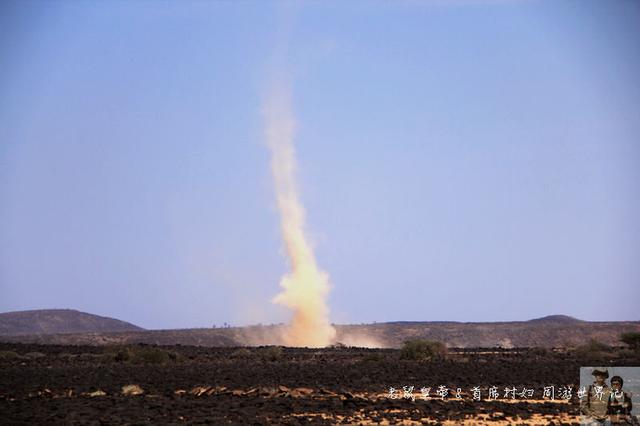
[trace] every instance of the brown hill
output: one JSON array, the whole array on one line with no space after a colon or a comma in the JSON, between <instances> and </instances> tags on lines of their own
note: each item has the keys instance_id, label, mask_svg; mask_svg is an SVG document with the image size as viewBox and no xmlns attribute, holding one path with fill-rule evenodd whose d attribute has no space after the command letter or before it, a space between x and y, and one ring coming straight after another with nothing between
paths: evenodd
<instances>
[{"instance_id":1,"label":"brown hill","mask_svg":"<svg viewBox=\"0 0 640 426\"><path fill-rule=\"evenodd\" d=\"M97 332L117 332L143 330L143 329L127 322L111 318L99 316L70 309L51 309L49 310L35 310L0 313L0 336L76 333Z\"/></svg>"},{"instance_id":2,"label":"brown hill","mask_svg":"<svg viewBox=\"0 0 640 426\"><path fill-rule=\"evenodd\" d=\"M427 339L441 341L452 347L573 347L587 343L592 339L611 345L619 345L619 334L631 331L640 332L640 321L610 322L595 322L583 321L567 316L556 315L527 321L499 322L396 322L356 325L336 325L338 342L352 346L400 347L404 341L412 339ZM168 330L135 330L112 332L99 332L64 334L42 334L27 336L0 336L0 341L59 344L87 344L91 345L143 343L164 345L229 346L254 346L280 344L281 325L225 328Z\"/></svg>"},{"instance_id":3,"label":"brown hill","mask_svg":"<svg viewBox=\"0 0 640 426\"><path fill-rule=\"evenodd\" d=\"M592 339L610 345L620 345L619 338L621 333L633 331L640 332L640 321L602 322L583 321L560 314L526 321L498 322L397 322L361 325L348 325L338 328L338 338L347 341L350 335L362 335L391 347L400 347L404 341L412 339L426 339L444 342L451 347L572 347L588 343Z\"/></svg>"}]
</instances>

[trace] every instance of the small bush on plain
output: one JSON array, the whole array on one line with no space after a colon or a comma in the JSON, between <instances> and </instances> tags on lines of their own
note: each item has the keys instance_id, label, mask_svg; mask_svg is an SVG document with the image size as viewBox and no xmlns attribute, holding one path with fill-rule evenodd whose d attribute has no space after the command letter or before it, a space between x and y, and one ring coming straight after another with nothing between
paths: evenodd
<instances>
[{"instance_id":1,"label":"small bush on plain","mask_svg":"<svg viewBox=\"0 0 640 426\"><path fill-rule=\"evenodd\" d=\"M421 340L412 340L405 342L401 350L400 358L405 360L426 361L445 358L447 354L447 347L441 342L419 339Z\"/></svg>"}]
</instances>

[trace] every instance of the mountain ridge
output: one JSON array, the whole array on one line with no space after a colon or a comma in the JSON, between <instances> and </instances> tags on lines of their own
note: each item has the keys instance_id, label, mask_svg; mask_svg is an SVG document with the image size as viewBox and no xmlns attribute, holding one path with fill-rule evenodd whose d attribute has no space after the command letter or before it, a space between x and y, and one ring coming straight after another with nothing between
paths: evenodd
<instances>
[{"instance_id":1,"label":"mountain ridge","mask_svg":"<svg viewBox=\"0 0 640 426\"><path fill-rule=\"evenodd\" d=\"M619 335L624 332L640 332L640 321L586 321L563 315L552 315L523 321L479 322L429 321L405 321L365 324L336 324L337 342L351 346L400 347L406 340L425 339L441 341L451 347L572 347L588 343L592 339L610 345L619 345ZM53 333L40 331L33 333L11 334L3 333L3 317L11 313L0 314L0 340L11 342L57 344L86 344L93 345L142 343L163 345L226 346L256 346L280 344L284 325L257 325L240 327L145 330L132 324L106 317L101 317L72 310L67 311L119 322L129 326L124 330L85 329L78 332ZM43 310L58 312L66 310Z\"/></svg>"},{"instance_id":2,"label":"mountain ridge","mask_svg":"<svg viewBox=\"0 0 640 426\"><path fill-rule=\"evenodd\" d=\"M37 334L61 334L91 332L141 331L145 329L128 322L109 317L92 314L72 309L37 309L33 310L15 311L0 313L0 336L30 335Z\"/></svg>"}]
</instances>

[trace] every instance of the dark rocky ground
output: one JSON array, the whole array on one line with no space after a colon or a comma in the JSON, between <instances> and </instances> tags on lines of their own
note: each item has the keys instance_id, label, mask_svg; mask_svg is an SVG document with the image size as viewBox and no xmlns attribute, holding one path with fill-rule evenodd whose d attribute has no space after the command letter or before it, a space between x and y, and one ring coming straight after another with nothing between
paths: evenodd
<instances>
[{"instance_id":1,"label":"dark rocky ground","mask_svg":"<svg viewBox=\"0 0 640 426\"><path fill-rule=\"evenodd\" d=\"M601 365L640 366L640 354L625 350L609 351L560 352L536 349L505 350L453 349L446 360L426 361L401 360L399 349L331 348L327 349L265 348L209 348L189 346L138 346L114 347L38 345L3 343L0 347L0 424L128 424L235 423L250 424L349 423L516 424L577 424L579 366ZM549 385L574 387L571 401L543 401L542 388ZM535 389L533 398L504 399L504 387ZM144 391L139 395L122 395L122 386L136 384ZM433 394L439 385L447 386L452 392L446 399ZM415 401L403 398L402 386L414 386ZM487 389L496 385L501 397L494 401L487 400ZM482 388L482 401L474 401L470 393L474 385ZM399 388L399 399L389 398L389 387ZM422 399L421 387L431 387L430 398ZM461 400L452 396L456 388L462 388Z\"/></svg>"}]
</instances>

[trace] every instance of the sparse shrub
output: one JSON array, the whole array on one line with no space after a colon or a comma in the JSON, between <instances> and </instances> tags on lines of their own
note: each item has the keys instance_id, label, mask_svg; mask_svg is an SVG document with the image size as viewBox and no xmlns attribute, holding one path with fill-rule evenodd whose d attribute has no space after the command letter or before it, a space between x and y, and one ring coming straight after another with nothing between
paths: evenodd
<instances>
[{"instance_id":1,"label":"sparse shrub","mask_svg":"<svg viewBox=\"0 0 640 426\"><path fill-rule=\"evenodd\" d=\"M612 354L612 348L609 346L592 338L589 342L583 345L576 347L575 352L578 356L586 357L599 358Z\"/></svg>"},{"instance_id":2,"label":"sparse shrub","mask_svg":"<svg viewBox=\"0 0 640 426\"><path fill-rule=\"evenodd\" d=\"M539 357L545 357L549 356L551 352L550 352L548 348L542 347L535 347L530 350L530 351L532 355Z\"/></svg>"},{"instance_id":3,"label":"sparse shrub","mask_svg":"<svg viewBox=\"0 0 640 426\"><path fill-rule=\"evenodd\" d=\"M611 350L611 347L595 339L591 339L586 345L584 345L585 349L595 352L596 351L607 351Z\"/></svg>"},{"instance_id":4,"label":"sparse shrub","mask_svg":"<svg viewBox=\"0 0 640 426\"><path fill-rule=\"evenodd\" d=\"M163 364L172 361L177 361L181 358L177 353L156 347L143 345L139 346L115 346L107 348L102 357L105 361L126 362L130 362L136 364Z\"/></svg>"},{"instance_id":5,"label":"sparse shrub","mask_svg":"<svg viewBox=\"0 0 640 426\"><path fill-rule=\"evenodd\" d=\"M231 354L231 358L236 359L249 359L253 358L253 352L250 350L246 348L239 348Z\"/></svg>"},{"instance_id":6,"label":"sparse shrub","mask_svg":"<svg viewBox=\"0 0 640 426\"><path fill-rule=\"evenodd\" d=\"M435 341L425 340L411 340L405 342L400 353L400 359L422 361L427 361L445 358L447 354L447 348L443 343Z\"/></svg>"},{"instance_id":7,"label":"sparse shrub","mask_svg":"<svg viewBox=\"0 0 640 426\"><path fill-rule=\"evenodd\" d=\"M39 352L29 352L24 355L24 359L25 358L32 360L42 358L47 356L43 353Z\"/></svg>"},{"instance_id":8,"label":"sparse shrub","mask_svg":"<svg viewBox=\"0 0 640 426\"><path fill-rule=\"evenodd\" d=\"M367 354L362 358L362 362L369 363L378 363L383 362L386 360L386 356L383 354L379 352L372 352Z\"/></svg>"},{"instance_id":9,"label":"sparse shrub","mask_svg":"<svg viewBox=\"0 0 640 426\"><path fill-rule=\"evenodd\" d=\"M129 347L123 346L106 346L102 355L102 359L109 362L111 361L120 362L125 362L131 360L131 352Z\"/></svg>"},{"instance_id":10,"label":"sparse shrub","mask_svg":"<svg viewBox=\"0 0 640 426\"><path fill-rule=\"evenodd\" d=\"M14 351L5 350L7 351L0 351L0 360L13 360L20 359L23 357L16 352Z\"/></svg>"},{"instance_id":11,"label":"sparse shrub","mask_svg":"<svg viewBox=\"0 0 640 426\"><path fill-rule=\"evenodd\" d=\"M270 347L263 348L259 350L259 356L262 361L272 362L280 360L282 356L282 348L279 346L268 346Z\"/></svg>"},{"instance_id":12,"label":"sparse shrub","mask_svg":"<svg viewBox=\"0 0 640 426\"><path fill-rule=\"evenodd\" d=\"M618 359L619 358L634 358L638 355L637 350L627 348L622 348L617 350Z\"/></svg>"},{"instance_id":13,"label":"sparse shrub","mask_svg":"<svg viewBox=\"0 0 640 426\"><path fill-rule=\"evenodd\" d=\"M81 361L89 362L93 362L100 359L103 355L102 354L90 353L81 353L74 357L78 360Z\"/></svg>"},{"instance_id":14,"label":"sparse shrub","mask_svg":"<svg viewBox=\"0 0 640 426\"><path fill-rule=\"evenodd\" d=\"M113 353L113 360L117 362L125 362L130 360L131 358L131 352L127 348L123 348L115 353L114 355Z\"/></svg>"},{"instance_id":15,"label":"sparse shrub","mask_svg":"<svg viewBox=\"0 0 640 426\"><path fill-rule=\"evenodd\" d=\"M640 332L625 332L627 333L622 333L620 336L620 341L626 344L632 349L636 350L640 350Z\"/></svg>"},{"instance_id":16,"label":"sparse shrub","mask_svg":"<svg viewBox=\"0 0 640 426\"><path fill-rule=\"evenodd\" d=\"M133 363L152 364L163 364L176 359L177 357L175 353L160 348L145 346L139 346L134 348L133 349L130 358Z\"/></svg>"}]
</instances>

